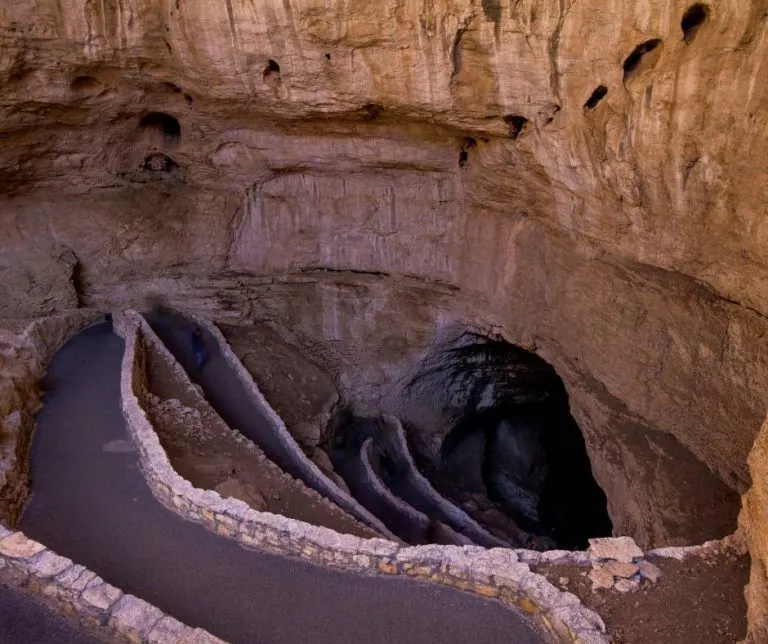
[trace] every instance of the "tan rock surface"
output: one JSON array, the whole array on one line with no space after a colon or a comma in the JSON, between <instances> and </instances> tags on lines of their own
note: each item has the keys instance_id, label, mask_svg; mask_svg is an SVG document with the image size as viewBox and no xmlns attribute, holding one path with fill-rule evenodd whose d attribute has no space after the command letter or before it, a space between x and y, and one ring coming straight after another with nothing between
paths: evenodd
<instances>
[{"instance_id":1,"label":"tan rock surface","mask_svg":"<svg viewBox=\"0 0 768 644\"><path fill-rule=\"evenodd\" d=\"M588 552L591 557L598 559L612 560L628 564L631 564L635 558L639 558L643 556L643 552L637 545L631 537L617 537L615 538L594 538L589 540L589 547Z\"/></svg>"},{"instance_id":2,"label":"tan rock surface","mask_svg":"<svg viewBox=\"0 0 768 644\"><path fill-rule=\"evenodd\" d=\"M753 639L749 641L757 643L768 640L768 486L766 482L768 478L768 420L759 434L749 458L750 467L754 483L752 487L744 497L742 511L739 518L740 525L744 530L748 542L751 558L750 582L746 590L746 594L749 611L750 631Z\"/></svg>"},{"instance_id":3,"label":"tan rock surface","mask_svg":"<svg viewBox=\"0 0 768 644\"><path fill-rule=\"evenodd\" d=\"M0 316L17 320L87 304L104 307L142 304L149 293L163 293L168 301L235 324L255 319L290 330L317 364L335 376L340 395L374 408L397 410L399 380L435 338L451 326L468 326L537 350L563 376L618 534L632 534L642 546L679 545L725 535L733 526L738 495L752 484L746 458L765 415L768 377L768 231L766 29L764 2L712 3L695 35L680 29L689 2L473 2L468 0L329 3L316 0L203 2L43 0L0 6ZM768 543L757 509L743 513L756 557ZM631 56L638 44L657 44L634 63ZM751 469L762 472L763 451L756 451ZM19 407L2 401L2 419Z\"/></svg>"}]
</instances>

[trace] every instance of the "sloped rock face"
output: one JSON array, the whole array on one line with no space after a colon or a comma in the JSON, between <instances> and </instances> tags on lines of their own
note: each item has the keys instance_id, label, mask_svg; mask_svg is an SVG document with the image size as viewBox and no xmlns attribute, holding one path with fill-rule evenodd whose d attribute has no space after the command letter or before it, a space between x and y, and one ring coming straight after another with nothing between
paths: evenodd
<instances>
[{"instance_id":1,"label":"sloped rock face","mask_svg":"<svg viewBox=\"0 0 768 644\"><path fill-rule=\"evenodd\" d=\"M705 5L681 2L515 1L249 2L40 0L0 7L0 315L17 319L87 306L141 305L150 292L218 319L267 321L292 338L337 377L340 394L362 406L398 410L400 383L427 349L453 328L470 328L536 350L563 378L590 452L595 477L606 492L616 534L632 534L642 546L676 544L719 535L734 523L736 496L751 485L746 458L765 414L768 356L762 347L768 331L768 233L765 152L768 142L766 5L761 1Z\"/></svg>"}]
</instances>

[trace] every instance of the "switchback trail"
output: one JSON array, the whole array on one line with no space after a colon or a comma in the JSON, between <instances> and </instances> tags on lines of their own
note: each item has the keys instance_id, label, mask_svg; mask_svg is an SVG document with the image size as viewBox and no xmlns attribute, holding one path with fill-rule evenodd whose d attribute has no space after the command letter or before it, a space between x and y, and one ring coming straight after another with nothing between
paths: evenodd
<instances>
[{"instance_id":1,"label":"switchback trail","mask_svg":"<svg viewBox=\"0 0 768 644\"><path fill-rule=\"evenodd\" d=\"M96 572L107 581L151 603L189 625L202 627L231 642L258 643L429 643L473 642L493 644L504 641L526 644L542 641L519 615L499 603L450 588L394 577L349 574L244 548L172 513L155 500L141 473L136 450L104 448L118 441L131 441L121 412L119 382L123 343L106 323L89 328L74 338L57 353L44 380L45 396L31 450L33 492L19 527L32 538Z\"/></svg>"}]
</instances>

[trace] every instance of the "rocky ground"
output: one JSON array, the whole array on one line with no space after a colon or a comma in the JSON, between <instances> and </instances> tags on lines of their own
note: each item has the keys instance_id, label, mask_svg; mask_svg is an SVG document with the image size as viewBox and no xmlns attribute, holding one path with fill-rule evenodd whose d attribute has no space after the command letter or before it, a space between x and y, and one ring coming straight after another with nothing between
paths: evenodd
<instances>
[{"instance_id":1,"label":"rocky ground","mask_svg":"<svg viewBox=\"0 0 768 644\"><path fill-rule=\"evenodd\" d=\"M198 487L215 490L223 496L238 498L257 510L275 513L323 526L345 533L366 537L377 536L374 532L352 519L301 483L284 473L264 455L262 451L249 440L233 432L212 412L205 414L187 407L175 399L162 400L155 396L150 396L150 418L176 471Z\"/></svg>"},{"instance_id":2,"label":"rocky ground","mask_svg":"<svg viewBox=\"0 0 768 644\"><path fill-rule=\"evenodd\" d=\"M612 644L689 644L694 641L710 644L732 644L743 639L747 632L746 606L744 589L749 577L749 556L732 551L722 550L688 557L682 561L654 556L636 563L612 560L585 566L557 563L532 566L532 570L546 576L550 582L577 595L585 605L599 613L605 622Z\"/></svg>"}]
</instances>

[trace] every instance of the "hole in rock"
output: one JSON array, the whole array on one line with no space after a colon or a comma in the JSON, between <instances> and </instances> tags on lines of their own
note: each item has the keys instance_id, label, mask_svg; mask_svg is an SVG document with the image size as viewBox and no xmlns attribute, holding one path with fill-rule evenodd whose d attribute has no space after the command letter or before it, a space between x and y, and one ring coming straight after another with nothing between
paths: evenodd
<instances>
[{"instance_id":1,"label":"hole in rock","mask_svg":"<svg viewBox=\"0 0 768 644\"><path fill-rule=\"evenodd\" d=\"M526 126L529 122L527 118L519 115L506 115L503 119L509 128L509 137L516 140L523 132Z\"/></svg>"},{"instance_id":2,"label":"hole in rock","mask_svg":"<svg viewBox=\"0 0 768 644\"><path fill-rule=\"evenodd\" d=\"M487 20L497 23L501 22L502 6L500 0L482 0L481 5L482 9Z\"/></svg>"},{"instance_id":3,"label":"hole in rock","mask_svg":"<svg viewBox=\"0 0 768 644\"><path fill-rule=\"evenodd\" d=\"M171 144L177 144L180 140L181 131L179 121L172 116L162 112L150 112L142 117L139 123L139 128L144 131L162 136L165 142Z\"/></svg>"},{"instance_id":4,"label":"hole in rock","mask_svg":"<svg viewBox=\"0 0 768 644\"><path fill-rule=\"evenodd\" d=\"M264 78L266 79L270 77L279 78L280 74L280 65L274 60L270 59L265 66L263 73Z\"/></svg>"},{"instance_id":5,"label":"hole in rock","mask_svg":"<svg viewBox=\"0 0 768 644\"><path fill-rule=\"evenodd\" d=\"M87 75L78 76L71 81L70 85L70 89L73 93L80 94L87 94L89 95L94 94L100 91L102 86L100 82L95 77Z\"/></svg>"},{"instance_id":6,"label":"hole in rock","mask_svg":"<svg viewBox=\"0 0 768 644\"><path fill-rule=\"evenodd\" d=\"M182 89L178 86L175 84L171 82L164 82L163 84L166 89L173 93L181 93Z\"/></svg>"},{"instance_id":7,"label":"hole in rock","mask_svg":"<svg viewBox=\"0 0 768 644\"><path fill-rule=\"evenodd\" d=\"M650 68L657 62L660 51L658 46L663 42L659 39L651 39L640 44L627 56L623 63L624 77L625 81L633 75L646 68ZM646 56L655 50L657 55L651 58Z\"/></svg>"},{"instance_id":8,"label":"hole in rock","mask_svg":"<svg viewBox=\"0 0 768 644\"><path fill-rule=\"evenodd\" d=\"M331 54L329 53L325 53L324 56L326 60L331 60Z\"/></svg>"},{"instance_id":9,"label":"hole in rock","mask_svg":"<svg viewBox=\"0 0 768 644\"><path fill-rule=\"evenodd\" d=\"M463 140L459 156L459 167L463 169L467 167L469 159L469 151L477 147L477 141L472 137L467 137Z\"/></svg>"},{"instance_id":10,"label":"hole in rock","mask_svg":"<svg viewBox=\"0 0 768 644\"><path fill-rule=\"evenodd\" d=\"M607 95L608 91L607 87L603 85L599 85L593 92L584 105L584 110L591 110L595 108L603 98Z\"/></svg>"},{"instance_id":11,"label":"hole in rock","mask_svg":"<svg viewBox=\"0 0 768 644\"><path fill-rule=\"evenodd\" d=\"M375 103L369 103L364 105L362 109L362 119L365 121L369 121L373 120L377 118L383 113L384 109L382 106Z\"/></svg>"},{"instance_id":12,"label":"hole in rock","mask_svg":"<svg viewBox=\"0 0 768 644\"><path fill-rule=\"evenodd\" d=\"M143 170L153 173L166 173L174 175L178 173L179 167L170 157L162 153L155 153L147 156L144 160L142 166Z\"/></svg>"},{"instance_id":13,"label":"hole in rock","mask_svg":"<svg viewBox=\"0 0 768 644\"><path fill-rule=\"evenodd\" d=\"M537 355L501 340L493 340L468 332L452 346L441 348L425 358L416 375L408 385L409 397L418 406L420 401L441 406L451 420L435 434L441 436L439 452L430 463L422 463L438 489L464 507L495 534L521 546L542 549L561 547L572 549L587 547L587 538L611 535L612 525L607 510L606 496L594 479L581 430L571 415L566 390L555 370Z\"/></svg>"},{"instance_id":14,"label":"hole in rock","mask_svg":"<svg viewBox=\"0 0 768 644\"><path fill-rule=\"evenodd\" d=\"M681 21L681 27L683 34L683 40L687 42L693 39L699 29L707 20L709 13L709 7L704 4L698 3L689 7L684 14Z\"/></svg>"}]
</instances>

